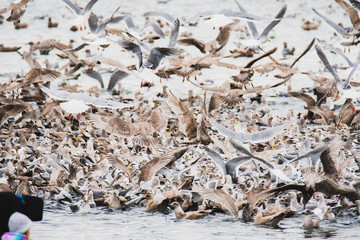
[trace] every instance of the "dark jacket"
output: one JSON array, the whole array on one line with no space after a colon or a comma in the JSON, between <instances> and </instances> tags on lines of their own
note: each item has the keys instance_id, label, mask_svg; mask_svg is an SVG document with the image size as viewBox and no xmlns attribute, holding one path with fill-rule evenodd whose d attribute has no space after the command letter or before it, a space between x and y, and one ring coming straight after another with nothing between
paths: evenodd
<instances>
[{"instance_id":1,"label":"dark jacket","mask_svg":"<svg viewBox=\"0 0 360 240\"><path fill-rule=\"evenodd\" d=\"M43 214L43 201L41 198L30 196L15 195L14 193L8 192L0 192L0 236L9 231L8 226L8 221L11 214L17 211L26 215L33 221L41 221Z\"/></svg>"}]
</instances>

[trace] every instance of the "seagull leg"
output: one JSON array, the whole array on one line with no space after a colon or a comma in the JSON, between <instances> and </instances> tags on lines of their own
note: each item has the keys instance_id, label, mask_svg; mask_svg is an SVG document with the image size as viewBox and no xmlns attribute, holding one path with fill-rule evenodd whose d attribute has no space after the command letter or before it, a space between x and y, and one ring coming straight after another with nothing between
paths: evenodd
<instances>
[{"instance_id":1,"label":"seagull leg","mask_svg":"<svg viewBox=\"0 0 360 240\"><path fill-rule=\"evenodd\" d=\"M169 80L168 77L168 76L166 72L167 71L163 71L167 81ZM160 81L161 83L161 79L160 77Z\"/></svg>"}]
</instances>

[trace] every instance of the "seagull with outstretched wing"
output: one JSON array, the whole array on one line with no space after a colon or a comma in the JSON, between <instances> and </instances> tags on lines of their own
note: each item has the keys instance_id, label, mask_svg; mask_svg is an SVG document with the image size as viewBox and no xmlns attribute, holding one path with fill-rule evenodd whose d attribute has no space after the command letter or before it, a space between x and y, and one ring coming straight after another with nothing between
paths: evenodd
<instances>
[{"instance_id":1,"label":"seagull with outstretched wing","mask_svg":"<svg viewBox=\"0 0 360 240\"><path fill-rule=\"evenodd\" d=\"M254 22L250 21L247 21L251 34L252 32L253 39L257 40L261 43L264 43L267 39L267 37L269 33L281 20L285 14L286 13L287 5L283 5L283 6L276 16L275 17L275 18L263 31L259 36L259 34L255 25ZM247 12L243 6L236 0L234 0L239 9L241 13L247 13Z\"/></svg>"},{"instance_id":2,"label":"seagull with outstretched wing","mask_svg":"<svg viewBox=\"0 0 360 240\"><path fill-rule=\"evenodd\" d=\"M76 14L79 15L84 15L89 12L94 5L98 0L93 0L89 1L87 5L83 9L78 6L71 1L69 0L61 0L66 6Z\"/></svg>"},{"instance_id":3,"label":"seagull with outstretched wing","mask_svg":"<svg viewBox=\"0 0 360 240\"><path fill-rule=\"evenodd\" d=\"M219 131L219 133L225 136L236 140L242 142L250 142L252 143L265 142L270 140L275 136L281 133L287 127L292 123L289 121L275 127L269 128L265 130L251 133L238 133L231 130L218 123L214 120L209 118L209 122L213 125L212 126Z\"/></svg>"}]
</instances>

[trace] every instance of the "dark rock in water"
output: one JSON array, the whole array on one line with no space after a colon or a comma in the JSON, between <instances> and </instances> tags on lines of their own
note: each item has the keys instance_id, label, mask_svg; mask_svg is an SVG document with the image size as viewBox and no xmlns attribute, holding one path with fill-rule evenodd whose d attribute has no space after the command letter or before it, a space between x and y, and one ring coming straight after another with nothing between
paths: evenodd
<instances>
[{"instance_id":1,"label":"dark rock in water","mask_svg":"<svg viewBox=\"0 0 360 240\"><path fill-rule=\"evenodd\" d=\"M77 204L73 204L75 205L70 205L70 207L71 211L75 213L79 211L80 208L79 207Z\"/></svg>"},{"instance_id":2,"label":"dark rock in water","mask_svg":"<svg viewBox=\"0 0 360 240\"><path fill-rule=\"evenodd\" d=\"M74 32L78 31L78 27L74 25L72 26L71 26L70 30Z\"/></svg>"},{"instance_id":3,"label":"dark rock in water","mask_svg":"<svg viewBox=\"0 0 360 240\"><path fill-rule=\"evenodd\" d=\"M29 27L28 26L28 24L26 23L19 23L15 24L15 29L21 29Z\"/></svg>"}]
</instances>

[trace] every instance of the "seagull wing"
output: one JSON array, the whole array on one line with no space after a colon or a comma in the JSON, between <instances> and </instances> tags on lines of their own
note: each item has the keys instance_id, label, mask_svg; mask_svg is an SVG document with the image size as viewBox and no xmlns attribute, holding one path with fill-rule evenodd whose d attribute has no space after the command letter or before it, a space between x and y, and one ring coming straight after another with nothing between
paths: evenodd
<instances>
[{"instance_id":1,"label":"seagull wing","mask_svg":"<svg viewBox=\"0 0 360 240\"><path fill-rule=\"evenodd\" d=\"M319 155L329 147L329 144L325 144L321 145L313 149L312 149L304 154L297 157L288 162L288 164L290 164L294 162L302 159L305 158L311 157L317 154L319 154Z\"/></svg>"},{"instance_id":2,"label":"seagull wing","mask_svg":"<svg viewBox=\"0 0 360 240\"><path fill-rule=\"evenodd\" d=\"M245 156L243 157L239 157L233 158L225 162L226 172L231 176L233 180L237 177L237 170L240 164L241 164L250 160L251 158L252 157Z\"/></svg>"},{"instance_id":3,"label":"seagull wing","mask_svg":"<svg viewBox=\"0 0 360 240\"><path fill-rule=\"evenodd\" d=\"M276 20L272 21L264 30L259 37L260 42L262 42L266 41L267 36L272 29L280 22L284 15L286 11L287 7L288 6L284 4L279 13L275 16Z\"/></svg>"},{"instance_id":4,"label":"seagull wing","mask_svg":"<svg viewBox=\"0 0 360 240\"><path fill-rule=\"evenodd\" d=\"M176 41L178 37L180 25L180 23L179 19L176 19L174 23L174 25L170 33L169 43L168 47L171 48L173 48L175 45Z\"/></svg>"},{"instance_id":5,"label":"seagull wing","mask_svg":"<svg viewBox=\"0 0 360 240\"><path fill-rule=\"evenodd\" d=\"M309 112L310 111L321 116L325 121L328 124L330 124L336 120L336 117L333 111L331 111L331 110L316 106L313 106L309 108Z\"/></svg>"},{"instance_id":6,"label":"seagull wing","mask_svg":"<svg viewBox=\"0 0 360 240\"><path fill-rule=\"evenodd\" d=\"M147 60L144 64L144 66L154 70L159 66L161 60L166 56L176 55L179 51L178 50L174 48L156 47L151 49L150 54Z\"/></svg>"},{"instance_id":7,"label":"seagull wing","mask_svg":"<svg viewBox=\"0 0 360 240\"><path fill-rule=\"evenodd\" d=\"M217 41L220 46L216 51L218 51L224 47L227 43L229 39L230 35L231 27L236 23L234 22L233 22L221 27L220 31L215 40Z\"/></svg>"},{"instance_id":8,"label":"seagull wing","mask_svg":"<svg viewBox=\"0 0 360 240\"><path fill-rule=\"evenodd\" d=\"M148 27L154 28L153 29L157 35L161 37L162 38L164 38L164 33L161 28L158 22L153 21L150 21L144 26L143 30Z\"/></svg>"},{"instance_id":9,"label":"seagull wing","mask_svg":"<svg viewBox=\"0 0 360 240\"><path fill-rule=\"evenodd\" d=\"M169 90L168 89L169 105L170 109L176 114L179 120L179 130L182 132L190 139L196 138L197 134L197 123L192 113L188 108L184 106L180 100Z\"/></svg>"},{"instance_id":10,"label":"seagull wing","mask_svg":"<svg viewBox=\"0 0 360 240\"><path fill-rule=\"evenodd\" d=\"M218 204L219 204L229 211L234 217L238 218L238 209L234 201L230 195L226 193L221 190L215 189L202 189L204 188L196 190L203 198L208 199Z\"/></svg>"},{"instance_id":11,"label":"seagull wing","mask_svg":"<svg viewBox=\"0 0 360 240\"><path fill-rule=\"evenodd\" d=\"M305 54L310 50L313 45L315 41L315 38L312 39L312 40L302 53L303 54L298 55L300 56L296 58L290 66L291 69Z\"/></svg>"},{"instance_id":12,"label":"seagull wing","mask_svg":"<svg viewBox=\"0 0 360 240\"><path fill-rule=\"evenodd\" d=\"M123 19L127 25L127 27L131 29L136 30L137 27L135 25L133 19L130 15L128 15Z\"/></svg>"},{"instance_id":13,"label":"seagull wing","mask_svg":"<svg viewBox=\"0 0 360 240\"><path fill-rule=\"evenodd\" d=\"M169 151L159 156L154 158L150 161L140 168L139 183L142 181L147 181L145 180L149 179L155 175L160 169L164 167L169 163L173 161L175 161L183 156L188 149L187 147L178 149L170 151Z\"/></svg>"},{"instance_id":14,"label":"seagull wing","mask_svg":"<svg viewBox=\"0 0 360 240\"><path fill-rule=\"evenodd\" d=\"M220 169L223 172L224 178L227 174L224 159L216 152L212 150L207 147L204 147L205 152L210 158Z\"/></svg>"},{"instance_id":15,"label":"seagull wing","mask_svg":"<svg viewBox=\"0 0 360 240\"><path fill-rule=\"evenodd\" d=\"M40 88L41 90L52 98L56 100L70 100L70 97L71 93L66 91L50 89L44 86L40 86Z\"/></svg>"},{"instance_id":16,"label":"seagull wing","mask_svg":"<svg viewBox=\"0 0 360 240\"><path fill-rule=\"evenodd\" d=\"M151 12L147 12L143 14L143 16L148 17L153 16L157 16L155 17L159 16L162 17L167 20L167 21L172 23L173 22L176 20L169 14L165 12L155 11L149 11Z\"/></svg>"},{"instance_id":17,"label":"seagull wing","mask_svg":"<svg viewBox=\"0 0 360 240\"><path fill-rule=\"evenodd\" d=\"M260 56L250 61L244 68L249 68L255 63L263 58L264 58L271 55L272 54L277 50L277 47L276 47L272 49L267 52L266 52Z\"/></svg>"},{"instance_id":18,"label":"seagull wing","mask_svg":"<svg viewBox=\"0 0 360 240\"><path fill-rule=\"evenodd\" d=\"M119 43L121 47L122 47L128 51L130 51L136 55L138 57L139 61L139 68L142 67L143 63L142 52L140 46L130 41L125 40L121 40Z\"/></svg>"},{"instance_id":19,"label":"seagull wing","mask_svg":"<svg viewBox=\"0 0 360 240\"><path fill-rule=\"evenodd\" d=\"M226 15L224 16L230 17L242 19L249 21L265 21L270 20L269 18L260 17L255 15L243 12L224 11L220 11L220 13Z\"/></svg>"},{"instance_id":20,"label":"seagull wing","mask_svg":"<svg viewBox=\"0 0 360 240\"><path fill-rule=\"evenodd\" d=\"M353 26L354 30L359 30L360 26L360 21L357 10L352 6L343 0L335 0L346 12L348 15Z\"/></svg>"},{"instance_id":21,"label":"seagull wing","mask_svg":"<svg viewBox=\"0 0 360 240\"><path fill-rule=\"evenodd\" d=\"M243 146L239 143L235 141L231 138L229 140L233 147L240 151L241 152L249 156L250 157L251 157L258 160L263 163L271 169L274 169L274 167L269 163L265 160L256 156L251 153Z\"/></svg>"},{"instance_id":22,"label":"seagull wing","mask_svg":"<svg viewBox=\"0 0 360 240\"><path fill-rule=\"evenodd\" d=\"M112 90L117 83L119 81L124 78L128 76L129 74L123 71L119 70L115 72L111 75L107 90L109 91Z\"/></svg>"},{"instance_id":23,"label":"seagull wing","mask_svg":"<svg viewBox=\"0 0 360 240\"><path fill-rule=\"evenodd\" d=\"M112 165L115 166L124 172L126 176L129 180L131 182L133 182L132 177L132 175L128 168L116 155L112 154L108 154L107 157L107 158Z\"/></svg>"},{"instance_id":24,"label":"seagull wing","mask_svg":"<svg viewBox=\"0 0 360 240\"><path fill-rule=\"evenodd\" d=\"M275 136L281 133L287 127L291 124L291 121L287 121L282 124L275 127L269 128L265 130L251 133L248 134L249 137L249 141L253 143L261 142L265 142L270 140Z\"/></svg>"},{"instance_id":25,"label":"seagull wing","mask_svg":"<svg viewBox=\"0 0 360 240\"><path fill-rule=\"evenodd\" d=\"M236 139L236 135L238 134L233 131L216 122L215 120L208 118L210 119L208 119L211 124L218 132L224 136L231 138L232 138ZM240 139L240 141L244 141L242 140L244 139ZM241 134L240 135L239 133L240 137L241 138ZM239 140L238 138L237 140Z\"/></svg>"},{"instance_id":26,"label":"seagull wing","mask_svg":"<svg viewBox=\"0 0 360 240\"><path fill-rule=\"evenodd\" d=\"M101 98L92 97L84 93L71 93L66 91L60 90L54 90L40 85L40 89L47 94L52 98L56 100L67 100L65 101L74 100L80 100L87 104L99 107L117 108L121 108L130 107L134 105L128 104L126 104L110 100L100 99Z\"/></svg>"},{"instance_id":27,"label":"seagull wing","mask_svg":"<svg viewBox=\"0 0 360 240\"><path fill-rule=\"evenodd\" d=\"M254 39L257 39L259 35L256 27L254 23L250 21L247 21L248 26L250 30L250 32L251 32ZM236 0L234 0L240 11L243 12L247 13L247 12L243 6Z\"/></svg>"},{"instance_id":28,"label":"seagull wing","mask_svg":"<svg viewBox=\"0 0 360 240\"><path fill-rule=\"evenodd\" d=\"M128 32L126 32L127 36L132 39L143 49L148 53L149 53L151 49L150 48L150 47L137 38L135 36Z\"/></svg>"},{"instance_id":29,"label":"seagull wing","mask_svg":"<svg viewBox=\"0 0 360 240\"><path fill-rule=\"evenodd\" d=\"M82 43L82 44L75 48L67 50L64 51L67 52L72 52L70 53L80 51L82 49L86 46L90 44L86 43Z\"/></svg>"},{"instance_id":30,"label":"seagull wing","mask_svg":"<svg viewBox=\"0 0 360 240\"><path fill-rule=\"evenodd\" d=\"M188 38L184 39L181 39L177 41L180 43L186 45L192 45L199 49L202 53L206 53L205 49L205 45L207 45L203 42L193 38Z\"/></svg>"},{"instance_id":31,"label":"seagull wing","mask_svg":"<svg viewBox=\"0 0 360 240\"><path fill-rule=\"evenodd\" d=\"M347 63L350 67L353 67L354 65L354 63L340 50L334 46L325 42L326 41L319 40L321 44L333 51L337 54L344 58Z\"/></svg>"},{"instance_id":32,"label":"seagull wing","mask_svg":"<svg viewBox=\"0 0 360 240\"><path fill-rule=\"evenodd\" d=\"M150 122L155 130L159 133L167 126L169 116L171 112L170 111L169 107L164 103L152 111L150 116L149 119Z\"/></svg>"},{"instance_id":33,"label":"seagull wing","mask_svg":"<svg viewBox=\"0 0 360 240\"><path fill-rule=\"evenodd\" d=\"M91 2L90 0L88 4L87 4L82 12L83 15L89 12L94 5L98 0L91 0Z\"/></svg>"},{"instance_id":34,"label":"seagull wing","mask_svg":"<svg viewBox=\"0 0 360 240\"><path fill-rule=\"evenodd\" d=\"M24 84L29 84L37 82L41 82L44 83L60 77L61 75L62 74L58 72L50 69L42 68L33 68L24 76L23 83Z\"/></svg>"},{"instance_id":35,"label":"seagull wing","mask_svg":"<svg viewBox=\"0 0 360 240\"><path fill-rule=\"evenodd\" d=\"M118 135L128 137L133 135L133 124L130 123L123 120L122 118L118 117L105 116L101 115L92 114L90 115L89 116L89 120L98 128L108 131L108 132L118 134Z\"/></svg>"},{"instance_id":36,"label":"seagull wing","mask_svg":"<svg viewBox=\"0 0 360 240\"><path fill-rule=\"evenodd\" d=\"M76 5L72 2L68 0L60 0L64 3L65 3L68 8L72 10L75 14L80 15L84 14L83 13L83 11Z\"/></svg>"},{"instance_id":37,"label":"seagull wing","mask_svg":"<svg viewBox=\"0 0 360 240\"><path fill-rule=\"evenodd\" d=\"M126 104L119 102L111 100L108 100L90 96L86 94L82 93L72 93L74 94L73 97L80 100L84 101L87 105L88 104L99 107L115 108L116 109L134 106L135 105L130 104Z\"/></svg>"},{"instance_id":38,"label":"seagull wing","mask_svg":"<svg viewBox=\"0 0 360 240\"><path fill-rule=\"evenodd\" d=\"M349 75L348 76L347 80L345 81L343 85L343 89L347 89L350 85L350 81L355 73L359 66L360 60L360 50L357 56L356 63L352 66L353 68Z\"/></svg>"},{"instance_id":39,"label":"seagull wing","mask_svg":"<svg viewBox=\"0 0 360 240\"><path fill-rule=\"evenodd\" d=\"M325 66L330 72L333 76L338 84L342 82L338 75L330 64L326 56L321 48L317 43L315 46L315 48L317 53L319 57Z\"/></svg>"},{"instance_id":40,"label":"seagull wing","mask_svg":"<svg viewBox=\"0 0 360 240\"><path fill-rule=\"evenodd\" d=\"M104 85L103 80L101 74L91 69L86 69L84 72L86 75L97 80L100 84L102 89L103 87L104 89Z\"/></svg>"},{"instance_id":41,"label":"seagull wing","mask_svg":"<svg viewBox=\"0 0 360 240\"><path fill-rule=\"evenodd\" d=\"M339 166L338 155L341 150L342 144L341 138L340 136L336 136L330 143L331 147L329 147L321 153L320 158L321 161L323 166L323 170L325 174L333 179L339 177Z\"/></svg>"},{"instance_id":42,"label":"seagull wing","mask_svg":"<svg viewBox=\"0 0 360 240\"><path fill-rule=\"evenodd\" d=\"M323 15L318 12L317 10L313 9L312 10L319 16L329 25L337 32L344 37L344 34L347 33L345 29L341 27L337 24Z\"/></svg>"},{"instance_id":43,"label":"seagull wing","mask_svg":"<svg viewBox=\"0 0 360 240\"><path fill-rule=\"evenodd\" d=\"M265 142L271 139L278 134L282 132L285 128L291 124L290 120L281 125L261 131L256 132L252 133L237 133L227 128L222 125L211 119L209 119L210 123L223 135L228 136L226 137L232 138L241 142L250 142L254 143L261 142Z\"/></svg>"},{"instance_id":44,"label":"seagull wing","mask_svg":"<svg viewBox=\"0 0 360 240\"><path fill-rule=\"evenodd\" d=\"M27 108L25 105L15 104L10 104L6 105L1 108L0 109L0 127L11 117L15 116L22 112L27 110Z\"/></svg>"},{"instance_id":45,"label":"seagull wing","mask_svg":"<svg viewBox=\"0 0 360 240\"><path fill-rule=\"evenodd\" d=\"M296 92L288 92L288 93L290 96L298 98L306 102L307 106L307 110L308 109L313 106L315 106L316 103L314 99L309 95L304 93Z\"/></svg>"}]
</instances>

